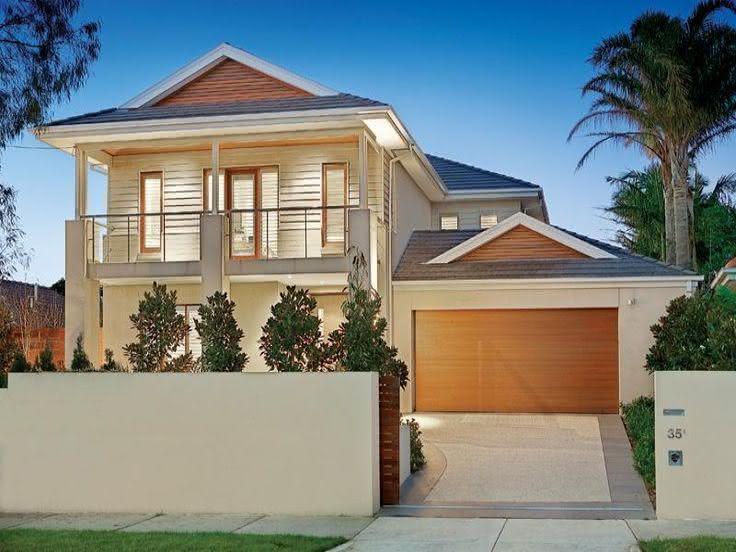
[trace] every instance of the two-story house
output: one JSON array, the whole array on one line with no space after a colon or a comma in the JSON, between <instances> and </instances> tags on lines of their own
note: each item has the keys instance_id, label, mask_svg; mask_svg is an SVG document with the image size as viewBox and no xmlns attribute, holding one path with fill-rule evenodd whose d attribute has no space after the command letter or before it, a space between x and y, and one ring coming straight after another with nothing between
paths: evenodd
<instances>
[{"instance_id":1,"label":"two-story house","mask_svg":"<svg viewBox=\"0 0 736 552\"><path fill-rule=\"evenodd\" d=\"M619 403L651 390L651 380L642 367L650 339L648 329L671 299L690 290L700 277L550 225L543 192L538 185L425 153L390 104L339 92L288 71L224 43L116 108L56 121L37 131L40 140L76 156L75 217L66 222L66 356L81 332L89 356L98 365L103 346L122 359L122 346L133 339L129 319L144 291L156 280L177 291L183 313L191 319L198 305L216 290L227 291L236 304L236 316L245 333L244 347L251 359L248 370L266 370L256 346L271 306L286 285L307 286L317 298L325 332L337 327L349 263L347 248L357 246L369 261L371 283L381 296L392 340L411 369L411 383L402 398L403 410L537 412L616 412ZM107 208L103 214L88 211L88 172L91 166L107 175ZM197 335L193 332L185 346L197 354Z\"/></svg>"}]
</instances>

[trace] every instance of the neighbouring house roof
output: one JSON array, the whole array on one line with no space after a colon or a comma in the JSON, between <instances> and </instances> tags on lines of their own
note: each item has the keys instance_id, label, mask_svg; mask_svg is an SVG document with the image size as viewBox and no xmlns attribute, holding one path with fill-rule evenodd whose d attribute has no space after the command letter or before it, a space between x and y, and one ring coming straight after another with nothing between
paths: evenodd
<instances>
[{"instance_id":1,"label":"neighbouring house roof","mask_svg":"<svg viewBox=\"0 0 736 552\"><path fill-rule=\"evenodd\" d=\"M14 319L18 319L20 315L20 310L30 305L31 297L35 302L35 309L39 316L31 317L46 327L64 327L64 315L65 297L48 287L23 282L8 280L0 280L0 297L3 304L9 308Z\"/></svg>"},{"instance_id":2,"label":"neighbouring house roof","mask_svg":"<svg viewBox=\"0 0 736 552\"><path fill-rule=\"evenodd\" d=\"M541 259L530 259L439 263L431 264L427 262L480 234L486 230L430 231L414 231L394 273L394 281L426 281L449 280L583 278L682 277L692 276L693 281L703 278L691 271L681 269L650 258L634 254L617 247L558 227L553 227L611 255L606 258Z\"/></svg>"},{"instance_id":3,"label":"neighbouring house roof","mask_svg":"<svg viewBox=\"0 0 736 552\"><path fill-rule=\"evenodd\" d=\"M541 187L532 183L512 177L433 155L427 154L426 156L450 192L459 191L480 191L506 189L512 188L517 189L541 190Z\"/></svg>"},{"instance_id":4,"label":"neighbouring house roof","mask_svg":"<svg viewBox=\"0 0 736 552\"><path fill-rule=\"evenodd\" d=\"M723 268L717 272L711 283L711 287L715 288L721 285L736 289L736 257L727 262Z\"/></svg>"},{"instance_id":5,"label":"neighbouring house roof","mask_svg":"<svg viewBox=\"0 0 736 552\"><path fill-rule=\"evenodd\" d=\"M340 93L332 96L318 96L299 98L286 98L271 100L260 100L215 104L207 104L151 106L135 108L113 108L58 120L48 123L47 127L66 125L125 122L178 118L237 115L256 114L348 108L373 107L389 107L383 102L352 95Z\"/></svg>"}]
</instances>

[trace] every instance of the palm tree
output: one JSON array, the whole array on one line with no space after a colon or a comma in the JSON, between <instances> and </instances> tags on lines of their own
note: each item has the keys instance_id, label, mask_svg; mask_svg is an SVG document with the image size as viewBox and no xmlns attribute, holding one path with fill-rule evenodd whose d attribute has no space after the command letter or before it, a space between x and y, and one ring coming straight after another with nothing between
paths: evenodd
<instances>
[{"instance_id":1,"label":"palm tree","mask_svg":"<svg viewBox=\"0 0 736 552\"><path fill-rule=\"evenodd\" d=\"M577 164L579 169L597 148L609 142L638 147L649 157L659 162L663 185L666 260L683 267L692 266L691 231L694 213L688 180L688 170L699 154L736 129L736 28L713 20L720 10L736 11L734 0L707 0L700 2L686 20L659 12L647 12L635 20L628 31L605 39L597 46L590 60L598 73L584 85L582 94L595 97L588 113L575 124L567 139L587 130L586 136L596 138Z\"/></svg>"},{"instance_id":2,"label":"palm tree","mask_svg":"<svg viewBox=\"0 0 736 552\"><path fill-rule=\"evenodd\" d=\"M659 166L655 163L641 171L630 171L619 177L609 177L607 181L615 187L610 204L604 210L611 220L617 223L616 241L635 253L664 260L665 244L665 215L662 174ZM694 263L704 275L718 269L736 254L736 173L721 176L712 188L705 177L693 169L689 185L693 202L694 221L692 247L695 254Z\"/></svg>"}]
</instances>

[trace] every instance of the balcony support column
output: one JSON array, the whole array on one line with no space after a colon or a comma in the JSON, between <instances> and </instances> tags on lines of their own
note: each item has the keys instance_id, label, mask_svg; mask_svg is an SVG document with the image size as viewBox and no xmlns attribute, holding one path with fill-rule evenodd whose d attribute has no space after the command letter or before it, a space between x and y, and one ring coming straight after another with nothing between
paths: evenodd
<instances>
[{"instance_id":1,"label":"balcony support column","mask_svg":"<svg viewBox=\"0 0 736 552\"><path fill-rule=\"evenodd\" d=\"M372 221L373 215L369 209L350 209L348 212L349 236L349 245L351 250L359 252L363 254L368 268L368 273L364 276L368 279L361 284L365 287L372 286L375 290L376 272L375 268L376 248L374 243L375 234L371 228L376 224Z\"/></svg>"},{"instance_id":2,"label":"balcony support column","mask_svg":"<svg viewBox=\"0 0 736 552\"><path fill-rule=\"evenodd\" d=\"M86 151L76 146L75 151L75 219L78 220L87 213L87 199L88 177L88 156Z\"/></svg>"},{"instance_id":3,"label":"balcony support column","mask_svg":"<svg viewBox=\"0 0 736 552\"><path fill-rule=\"evenodd\" d=\"M358 168L359 190L359 209L368 209L368 139L365 132L362 132L359 137L358 150Z\"/></svg>"},{"instance_id":4,"label":"balcony support column","mask_svg":"<svg viewBox=\"0 0 736 552\"><path fill-rule=\"evenodd\" d=\"M90 360L95 367L100 366L100 300L99 283L87 277L86 264L86 230L87 220L72 220L65 223L65 280L66 284L65 293L65 368L69 368L77 338L80 334L83 335L83 346Z\"/></svg>"},{"instance_id":5,"label":"balcony support column","mask_svg":"<svg viewBox=\"0 0 736 552\"><path fill-rule=\"evenodd\" d=\"M201 270L201 300L204 305L206 298L216 292L228 291L224 273L224 232L225 218L223 214L213 214L203 213L200 220L200 248Z\"/></svg>"},{"instance_id":6,"label":"balcony support column","mask_svg":"<svg viewBox=\"0 0 736 552\"><path fill-rule=\"evenodd\" d=\"M217 215L220 198L219 200L219 153L220 145L218 140L212 142L211 176L211 207L210 212Z\"/></svg>"}]
</instances>

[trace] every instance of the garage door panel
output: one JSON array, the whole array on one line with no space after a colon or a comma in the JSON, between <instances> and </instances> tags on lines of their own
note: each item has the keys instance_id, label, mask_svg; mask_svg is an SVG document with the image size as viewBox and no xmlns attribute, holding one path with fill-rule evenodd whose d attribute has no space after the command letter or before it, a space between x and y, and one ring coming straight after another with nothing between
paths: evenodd
<instances>
[{"instance_id":1,"label":"garage door panel","mask_svg":"<svg viewBox=\"0 0 736 552\"><path fill-rule=\"evenodd\" d=\"M417 409L431 411L554 412L616 412L618 408L618 349L616 309L536 309L532 310L482 310L416 311L415 316L415 380Z\"/></svg>"}]
</instances>

